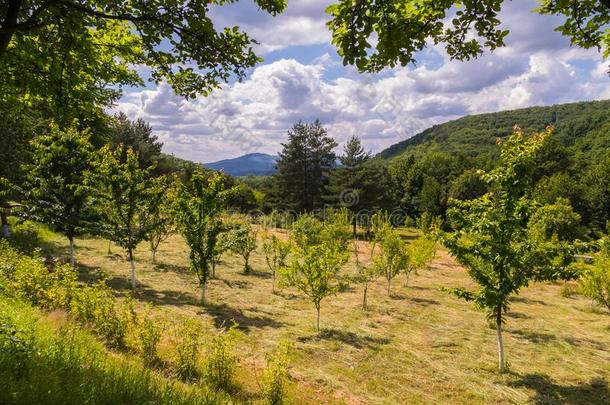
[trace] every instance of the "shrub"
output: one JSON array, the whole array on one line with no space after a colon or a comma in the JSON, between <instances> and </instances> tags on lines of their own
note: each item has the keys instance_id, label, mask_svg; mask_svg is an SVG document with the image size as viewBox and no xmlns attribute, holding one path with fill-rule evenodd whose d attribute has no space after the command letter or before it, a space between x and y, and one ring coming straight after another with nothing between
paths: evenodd
<instances>
[{"instance_id":1,"label":"shrub","mask_svg":"<svg viewBox=\"0 0 610 405\"><path fill-rule=\"evenodd\" d=\"M196 379L198 375L197 363L200 347L200 325L191 319L185 319L181 327L176 333L178 340L175 346L176 353L175 360L176 372L179 378L186 381L192 381Z\"/></svg>"},{"instance_id":2,"label":"shrub","mask_svg":"<svg viewBox=\"0 0 610 405\"><path fill-rule=\"evenodd\" d=\"M284 342L279 344L276 351L266 356L266 367L263 372L262 377L261 392L264 404L272 405L282 405L284 401L286 381L289 375L288 371L289 355L288 357L289 345Z\"/></svg>"},{"instance_id":3,"label":"shrub","mask_svg":"<svg viewBox=\"0 0 610 405\"><path fill-rule=\"evenodd\" d=\"M235 354L236 336L236 332L233 327L227 331L223 331L214 336L211 341L206 354L206 359L204 369L205 379L210 386L218 390L230 391L234 383L234 376L237 363L237 358Z\"/></svg>"},{"instance_id":4,"label":"shrub","mask_svg":"<svg viewBox=\"0 0 610 405\"><path fill-rule=\"evenodd\" d=\"M565 282L560 289L560 295L565 298L569 298L577 294L578 294L578 289L576 285L569 283Z\"/></svg>"},{"instance_id":5,"label":"shrub","mask_svg":"<svg viewBox=\"0 0 610 405\"><path fill-rule=\"evenodd\" d=\"M152 365L158 360L157 347L159 341L161 337L162 328L158 326L153 318L149 314L145 315L140 323L138 336L142 352L142 356L145 364Z\"/></svg>"},{"instance_id":6,"label":"shrub","mask_svg":"<svg viewBox=\"0 0 610 405\"><path fill-rule=\"evenodd\" d=\"M130 323L133 319L133 303L130 299L126 299L118 305L112 291L103 280L90 287L79 288L74 295L70 308L70 312L79 322L90 324L93 329L108 340L109 345L119 347L124 346L124 339Z\"/></svg>"},{"instance_id":7,"label":"shrub","mask_svg":"<svg viewBox=\"0 0 610 405\"><path fill-rule=\"evenodd\" d=\"M9 370L17 377L22 377L27 371L28 360L32 353L34 344L32 331L24 328L17 324L13 318L4 313L0 313L0 368Z\"/></svg>"},{"instance_id":8,"label":"shrub","mask_svg":"<svg viewBox=\"0 0 610 405\"><path fill-rule=\"evenodd\" d=\"M582 286L583 294L591 299L598 304L607 307L610 311L610 257L600 254L595 260L594 265L584 272L582 279Z\"/></svg>"},{"instance_id":9,"label":"shrub","mask_svg":"<svg viewBox=\"0 0 610 405\"><path fill-rule=\"evenodd\" d=\"M442 218L438 216L435 216L428 212L424 212L416 221L417 228L421 230L426 236L438 230L442 227Z\"/></svg>"}]
</instances>

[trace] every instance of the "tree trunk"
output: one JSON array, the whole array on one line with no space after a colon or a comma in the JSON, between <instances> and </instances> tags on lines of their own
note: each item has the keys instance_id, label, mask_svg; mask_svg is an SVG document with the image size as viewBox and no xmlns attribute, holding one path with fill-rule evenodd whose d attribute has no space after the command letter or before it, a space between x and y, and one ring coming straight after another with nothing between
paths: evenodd
<instances>
[{"instance_id":1,"label":"tree trunk","mask_svg":"<svg viewBox=\"0 0 610 405\"><path fill-rule=\"evenodd\" d=\"M108 243L108 255L111 255L112 254L111 247L112 241L109 240Z\"/></svg>"},{"instance_id":2,"label":"tree trunk","mask_svg":"<svg viewBox=\"0 0 610 405\"><path fill-rule=\"evenodd\" d=\"M201 285L201 306L205 306L206 304L206 294L207 282L202 282Z\"/></svg>"},{"instance_id":3,"label":"tree trunk","mask_svg":"<svg viewBox=\"0 0 610 405\"><path fill-rule=\"evenodd\" d=\"M10 230L6 211L2 208L0 208L0 212L2 227L2 231L3 235L6 239L10 237Z\"/></svg>"},{"instance_id":4,"label":"tree trunk","mask_svg":"<svg viewBox=\"0 0 610 405\"><path fill-rule=\"evenodd\" d=\"M155 264L156 264L156 249L152 250L152 263Z\"/></svg>"},{"instance_id":5,"label":"tree trunk","mask_svg":"<svg viewBox=\"0 0 610 405\"><path fill-rule=\"evenodd\" d=\"M357 224L356 217L354 214L353 223L353 238L356 239L357 237Z\"/></svg>"},{"instance_id":6,"label":"tree trunk","mask_svg":"<svg viewBox=\"0 0 610 405\"><path fill-rule=\"evenodd\" d=\"M275 293L275 285L276 279L275 272L273 272L272 275L272 293Z\"/></svg>"},{"instance_id":7,"label":"tree trunk","mask_svg":"<svg viewBox=\"0 0 610 405\"><path fill-rule=\"evenodd\" d=\"M387 281L387 293L389 297L391 294L391 278L388 278Z\"/></svg>"},{"instance_id":8,"label":"tree trunk","mask_svg":"<svg viewBox=\"0 0 610 405\"><path fill-rule=\"evenodd\" d=\"M2 22L2 28L7 29L14 28L17 24L17 20L23 1L21 0L10 0L8 3L8 8ZM0 35L0 57L5 53L14 33L10 31Z\"/></svg>"},{"instance_id":9,"label":"tree trunk","mask_svg":"<svg viewBox=\"0 0 610 405\"><path fill-rule=\"evenodd\" d=\"M131 280L132 290L135 291L136 289L136 285L137 281L136 278L136 270L135 263L132 251L131 250L127 253L129 253L129 258L131 266Z\"/></svg>"},{"instance_id":10,"label":"tree trunk","mask_svg":"<svg viewBox=\"0 0 610 405\"><path fill-rule=\"evenodd\" d=\"M211 259L211 267L212 271L211 276L214 280L216 277L215 271L216 267L216 260L213 256Z\"/></svg>"},{"instance_id":11,"label":"tree trunk","mask_svg":"<svg viewBox=\"0 0 610 405\"><path fill-rule=\"evenodd\" d=\"M249 256L245 257L244 256L245 262L244 273L246 274L250 274L249 257Z\"/></svg>"},{"instance_id":12,"label":"tree trunk","mask_svg":"<svg viewBox=\"0 0 610 405\"><path fill-rule=\"evenodd\" d=\"M363 310L366 310L367 308L367 300L368 284L365 284L364 288L363 299Z\"/></svg>"},{"instance_id":13,"label":"tree trunk","mask_svg":"<svg viewBox=\"0 0 610 405\"><path fill-rule=\"evenodd\" d=\"M69 237L69 246L70 262L70 266L73 270L75 268L74 245L74 239L73 237Z\"/></svg>"},{"instance_id":14,"label":"tree trunk","mask_svg":"<svg viewBox=\"0 0 610 405\"><path fill-rule=\"evenodd\" d=\"M317 314L317 321L316 325L318 333L320 330L320 305L318 305L316 306Z\"/></svg>"},{"instance_id":15,"label":"tree trunk","mask_svg":"<svg viewBox=\"0 0 610 405\"><path fill-rule=\"evenodd\" d=\"M496 308L496 328L498 344L498 358L499 370L501 373L504 372L504 354L502 334L502 325L501 308Z\"/></svg>"}]
</instances>

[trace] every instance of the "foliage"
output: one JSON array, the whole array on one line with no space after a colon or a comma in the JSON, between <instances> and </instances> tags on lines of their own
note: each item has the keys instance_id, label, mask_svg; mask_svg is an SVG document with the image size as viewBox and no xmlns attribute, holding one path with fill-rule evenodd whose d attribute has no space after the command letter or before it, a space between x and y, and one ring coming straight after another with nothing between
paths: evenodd
<instances>
[{"instance_id":1,"label":"foliage","mask_svg":"<svg viewBox=\"0 0 610 405\"><path fill-rule=\"evenodd\" d=\"M192 0L186 3L164 0L152 3L145 1L132 2L128 8L122 1L10 1L0 7L0 24L3 28L0 37L0 85L2 92L1 102L31 104L43 103L51 107L54 116L64 122L80 115L101 115L103 107L110 105L119 98L121 86L144 84L133 66L144 65L150 69L150 79L157 83L166 82L178 94L188 97L208 93L231 77L242 78L259 60L252 48L254 41L237 27L227 27L218 31L212 22L210 10L212 3L202 0ZM283 11L286 5L285 0L254 0L260 8L273 15ZM214 2L217 7L226 2Z\"/></svg>"},{"instance_id":2,"label":"foliage","mask_svg":"<svg viewBox=\"0 0 610 405\"><path fill-rule=\"evenodd\" d=\"M161 338L162 328L158 325L158 321L151 317L150 310L144 315L143 315L139 321L138 328L138 336L143 359L146 365L152 365L156 363L158 359L158 355L157 346Z\"/></svg>"},{"instance_id":3,"label":"foliage","mask_svg":"<svg viewBox=\"0 0 610 405\"><path fill-rule=\"evenodd\" d=\"M272 275L272 291L275 292L276 277L279 271L287 265L287 258L291 247L289 242L281 240L277 235L266 232L263 235L263 244L262 248L265 256L265 260Z\"/></svg>"},{"instance_id":4,"label":"foliage","mask_svg":"<svg viewBox=\"0 0 610 405\"><path fill-rule=\"evenodd\" d=\"M527 138L519 129L501 144L501 157L498 167L481 176L490 186L490 192L479 198L468 201L454 201L455 206L450 212L451 219L457 231L451 234L443 234L443 243L460 264L464 266L478 287L475 291L458 288L451 289L458 297L474 302L477 307L486 311L489 319L496 324L499 346L499 367L502 372L504 365L501 331L504 314L510 306L509 298L531 282L568 278L573 275L566 268L574 258L570 248L564 244L554 243L540 243L528 237L527 224L535 211L536 205L531 198L532 182L531 177L535 166L537 153L551 133L551 129Z\"/></svg>"},{"instance_id":5,"label":"foliage","mask_svg":"<svg viewBox=\"0 0 610 405\"><path fill-rule=\"evenodd\" d=\"M287 144L282 144L283 148L276 163L277 172L274 176L275 196L281 203L283 208L293 209L298 212L308 212L323 205L323 199L324 189L327 183L327 172L334 167L336 157L333 150L337 145L333 138L329 136L326 130L318 120L313 123L298 122L288 133L288 140Z\"/></svg>"},{"instance_id":6,"label":"foliage","mask_svg":"<svg viewBox=\"0 0 610 405\"><path fill-rule=\"evenodd\" d=\"M532 238L544 241L556 240L561 241L572 241L578 238L581 234L580 224L581 220L580 215L574 212L570 204L569 200L560 198L555 204L545 205L537 209L530 218L528 226L530 235Z\"/></svg>"},{"instance_id":7,"label":"foliage","mask_svg":"<svg viewBox=\"0 0 610 405\"><path fill-rule=\"evenodd\" d=\"M175 203L178 194L177 181L176 177L162 177L159 179L160 187L165 191L159 196L160 200L156 203L150 205L150 210L148 214L151 225L150 231L147 237L150 245L150 249L152 253L152 262L156 264L156 254L161 243L165 241L176 232L177 228L175 221Z\"/></svg>"},{"instance_id":8,"label":"foliage","mask_svg":"<svg viewBox=\"0 0 610 405\"><path fill-rule=\"evenodd\" d=\"M582 276L582 290L584 295L590 298L600 306L604 306L610 311L610 256L601 252L596 256L594 263Z\"/></svg>"},{"instance_id":9,"label":"foliage","mask_svg":"<svg viewBox=\"0 0 610 405\"><path fill-rule=\"evenodd\" d=\"M317 312L317 330L320 331L320 313L321 301L325 298L334 295L345 288L347 279L340 274L342 266L348 261L349 255L345 250L337 249L336 245L329 244L323 242L318 244L296 245L293 250L293 258L289 266L282 269L282 274L288 285L294 286L311 300Z\"/></svg>"},{"instance_id":10,"label":"foliage","mask_svg":"<svg viewBox=\"0 0 610 405\"><path fill-rule=\"evenodd\" d=\"M99 158L89 181L95 195L95 206L101 219L99 226L99 233L108 239L114 242L126 250L132 269L131 279L132 289L136 289L135 263L133 253L138 244L148 238L152 230L156 228L158 224L152 220L152 216L161 202L165 192L166 183L160 178L154 178L151 174L151 169L140 169L137 155L130 147L113 149L107 146L101 149Z\"/></svg>"},{"instance_id":11,"label":"foliage","mask_svg":"<svg viewBox=\"0 0 610 405\"><path fill-rule=\"evenodd\" d=\"M180 227L180 231L190 249L189 257L191 270L198 276L202 289L202 305L205 305L205 290L210 273L212 259L216 253L215 251L222 225L218 217L230 192L226 189L224 177L220 174L214 174L207 179L202 171L198 171L193 174L189 183L180 189L177 205L177 221Z\"/></svg>"},{"instance_id":12,"label":"foliage","mask_svg":"<svg viewBox=\"0 0 610 405\"><path fill-rule=\"evenodd\" d=\"M123 153L127 151L127 148L131 148L137 156L141 168L148 168L157 164L160 158L162 145L157 136L152 134L152 127L141 118L131 122L123 112L111 118L109 129L108 143L115 149L122 148ZM126 159L123 155L122 160Z\"/></svg>"},{"instance_id":13,"label":"foliage","mask_svg":"<svg viewBox=\"0 0 610 405\"><path fill-rule=\"evenodd\" d=\"M416 274L419 270L423 270L427 269L430 263L434 259L436 252L436 240L428 235L425 235L413 241L408 245L407 250L408 261L409 263L407 271L407 278L412 271Z\"/></svg>"},{"instance_id":14,"label":"foliage","mask_svg":"<svg viewBox=\"0 0 610 405\"><path fill-rule=\"evenodd\" d=\"M227 402L228 398L222 394L210 392L201 387L190 387L152 372L118 352L109 353L89 332L69 322L58 328L44 319L44 314L16 299L0 297L0 374L0 404L97 404L158 403L182 405L193 404L213 404ZM11 351L6 346L6 342L11 346ZM12 336L9 342L4 338Z\"/></svg>"},{"instance_id":15,"label":"foliage","mask_svg":"<svg viewBox=\"0 0 610 405\"><path fill-rule=\"evenodd\" d=\"M175 347L175 366L178 377L185 381L193 381L199 376L199 370L197 365L200 349L200 325L192 319L188 318L181 322L181 326L176 332L175 336L177 340Z\"/></svg>"},{"instance_id":16,"label":"foliage","mask_svg":"<svg viewBox=\"0 0 610 405\"><path fill-rule=\"evenodd\" d=\"M86 229L93 218L93 211L90 194L85 184L86 174L92 170L93 148L90 142L90 131L79 132L75 121L71 126L64 131L56 125L52 125L48 134L34 139L32 143L33 155L33 162L22 169L28 174L22 188L24 194L25 216L35 221L47 224L67 237L70 242L70 264L74 266L73 242L75 237Z\"/></svg>"},{"instance_id":17,"label":"foliage","mask_svg":"<svg viewBox=\"0 0 610 405\"><path fill-rule=\"evenodd\" d=\"M415 2L404 0L389 2L374 0L355 2L348 0L339 0L325 10L331 17L328 26L332 32L332 40L345 64L355 65L362 72L376 72L388 67L404 66L416 62L416 54L432 44L442 45L451 59L468 60L480 56L486 48L491 51L504 46L509 31L501 28L501 12L504 0L465 1L449 0L424 0ZM557 31L570 38L572 44L585 48L603 49L604 57L610 55L610 36L607 27L610 22L610 3L604 1L544 0L536 11L541 14L561 15L566 21L557 27Z\"/></svg>"},{"instance_id":18,"label":"foliage","mask_svg":"<svg viewBox=\"0 0 610 405\"><path fill-rule=\"evenodd\" d=\"M265 404L272 405L280 405L284 403L286 381L289 377L288 367L289 361L289 355L290 345L285 342L280 342L273 353L266 354L266 367L263 371L261 380L261 393Z\"/></svg>"},{"instance_id":19,"label":"foliage","mask_svg":"<svg viewBox=\"0 0 610 405\"><path fill-rule=\"evenodd\" d=\"M378 232L376 236L380 250L379 254L374 256L374 265L378 273L382 274L385 278L387 282L387 292L389 296L391 292L391 281L400 273L408 271L409 267L409 259L405 244L399 234L388 225Z\"/></svg>"},{"instance_id":20,"label":"foliage","mask_svg":"<svg viewBox=\"0 0 610 405\"><path fill-rule=\"evenodd\" d=\"M235 354L236 338L237 332L233 327L226 331L222 331L212 337L206 352L204 368L204 376L207 383L211 385L214 389L229 392L233 387L235 383L234 379L237 365L237 358Z\"/></svg>"},{"instance_id":21,"label":"foliage","mask_svg":"<svg viewBox=\"0 0 610 405\"><path fill-rule=\"evenodd\" d=\"M354 239L354 250L356 273L352 278L353 281L364 286L362 308L366 311L368 303L368 290L370 283L371 283L380 276L379 270L375 265L374 259L377 252L377 239L375 238L368 244L370 256L369 263L365 263L360 260L358 245Z\"/></svg>"},{"instance_id":22,"label":"foliage","mask_svg":"<svg viewBox=\"0 0 610 405\"><path fill-rule=\"evenodd\" d=\"M251 273L252 269L249 263L250 256L257 246L257 234L252 227L248 219L242 219L235 227L227 232L225 241L226 245L230 251L242 257L244 261L244 273L247 274Z\"/></svg>"}]
</instances>

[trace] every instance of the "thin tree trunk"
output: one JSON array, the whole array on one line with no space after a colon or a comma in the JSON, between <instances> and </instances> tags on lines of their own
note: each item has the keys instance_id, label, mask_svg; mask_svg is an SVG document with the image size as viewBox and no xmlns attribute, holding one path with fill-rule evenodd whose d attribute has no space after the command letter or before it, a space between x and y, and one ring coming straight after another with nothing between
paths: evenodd
<instances>
[{"instance_id":1,"label":"thin tree trunk","mask_svg":"<svg viewBox=\"0 0 610 405\"><path fill-rule=\"evenodd\" d=\"M201 305L204 306L206 305L206 294L207 282L202 282L201 285Z\"/></svg>"},{"instance_id":2,"label":"thin tree trunk","mask_svg":"<svg viewBox=\"0 0 610 405\"><path fill-rule=\"evenodd\" d=\"M152 250L152 263L155 264L156 264L156 249Z\"/></svg>"},{"instance_id":3,"label":"thin tree trunk","mask_svg":"<svg viewBox=\"0 0 610 405\"><path fill-rule=\"evenodd\" d=\"M502 334L502 325L501 308L496 308L496 328L498 344L498 355L499 371L502 372L504 371L504 354Z\"/></svg>"},{"instance_id":4,"label":"thin tree trunk","mask_svg":"<svg viewBox=\"0 0 610 405\"><path fill-rule=\"evenodd\" d=\"M74 245L74 239L73 237L69 237L69 245L70 263L70 267L74 269L75 268L75 264Z\"/></svg>"},{"instance_id":5,"label":"thin tree trunk","mask_svg":"<svg viewBox=\"0 0 610 405\"><path fill-rule=\"evenodd\" d=\"M354 214L353 223L353 238L356 239L357 237L357 226L356 217Z\"/></svg>"},{"instance_id":6,"label":"thin tree trunk","mask_svg":"<svg viewBox=\"0 0 610 405\"><path fill-rule=\"evenodd\" d=\"M212 271L211 276L214 280L216 277L215 271L216 267L216 260L213 256L211 259L211 267Z\"/></svg>"},{"instance_id":7,"label":"thin tree trunk","mask_svg":"<svg viewBox=\"0 0 610 405\"><path fill-rule=\"evenodd\" d=\"M249 257L248 255L248 257L244 257L245 261L244 273L246 274L250 274Z\"/></svg>"},{"instance_id":8,"label":"thin tree trunk","mask_svg":"<svg viewBox=\"0 0 610 405\"><path fill-rule=\"evenodd\" d=\"M0 208L0 213L2 225L2 232L4 237L8 239L10 236L10 230L6 211L2 208Z\"/></svg>"},{"instance_id":9,"label":"thin tree trunk","mask_svg":"<svg viewBox=\"0 0 610 405\"><path fill-rule=\"evenodd\" d=\"M367 300L368 284L365 284L364 288L363 301L363 310L366 310L367 308Z\"/></svg>"},{"instance_id":10,"label":"thin tree trunk","mask_svg":"<svg viewBox=\"0 0 610 405\"><path fill-rule=\"evenodd\" d=\"M272 275L272 293L275 293L275 285L276 279L275 272L273 272Z\"/></svg>"},{"instance_id":11,"label":"thin tree trunk","mask_svg":"<svg viewBox=\"0 0 610 405\"><path fill-rule=\"evenodd\" d=\"M112 241L109 240L108 243L108 255L111 255L112 254L111 247Z\"/></svg>"},{"instance_id":12,"label":"thin tree trunk","mask_svg":"<svg viewBox=\"0 0 610 405\"><path fill-rule=\"evenodd\" d=\"M389 297L391 294L391 278L388 278L387 281L387 293Z\"/></svg>"},{"instance_id":13,"label":"thin tree trunk","mask_svg":"<svg viewBox=\"0 0 610 405\"><path fill-rule=\"evenodd\" d=\"M316 306L317 312L317 321L316 325L318 333L320 330L320 306L318 305Z\"/></svg>"},{"instance_id":14,"label":"thin tree trunk","mask_svg":"<svg viewBox=\"0 0 610 405\"><path fill-rule=\"evenodd\" d=\"M132 290L135 291L137 282L136 277L136 270L135 263L132 251L130 249L129 254L129 258L131 266L131 280Z\"/></svg>"}]
</instances>

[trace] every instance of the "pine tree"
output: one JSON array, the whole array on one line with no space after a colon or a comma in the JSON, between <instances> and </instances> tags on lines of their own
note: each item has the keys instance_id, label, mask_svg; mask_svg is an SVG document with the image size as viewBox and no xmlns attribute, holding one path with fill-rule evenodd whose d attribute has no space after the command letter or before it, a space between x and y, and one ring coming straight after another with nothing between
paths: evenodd
<instances>
[{"instance_id":1,"label":"pine tree","mask_svg":"<svg viewBox=\"0 0 610 405\"><path fill-rule=\"evenodd\" d=\"M299 122L288 132L288 142L283 144L283 149L276 164L278 171L275 176L276 184L275 193L281 205L299 212L309 211L322 206L323 201L322 196L328 180L327 175L328 171L334 167L336 156L333 150L338 144L328 135L326 130L318 120L311 124Z\"/></svg>"}]
</instances>

